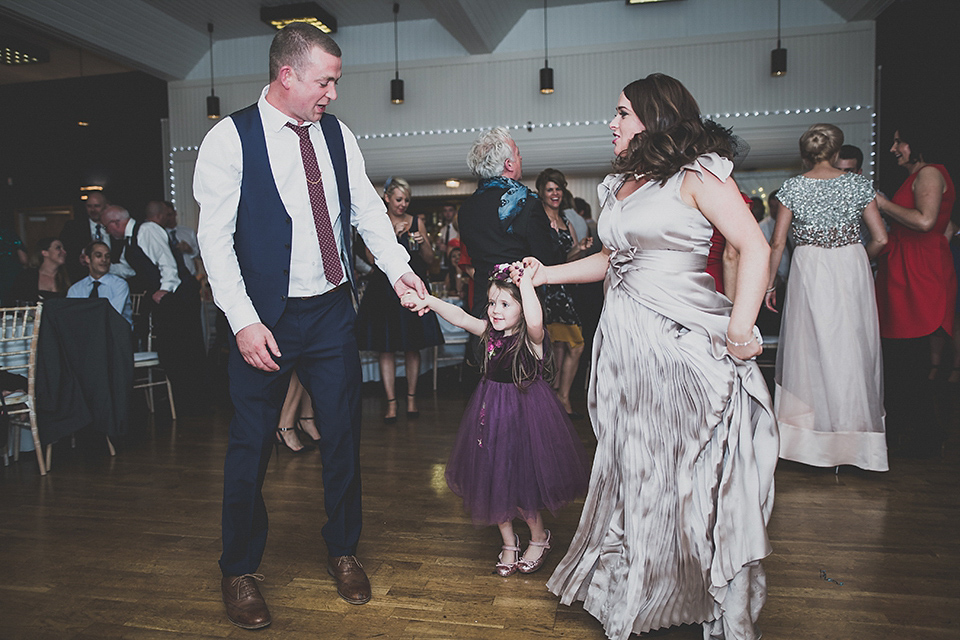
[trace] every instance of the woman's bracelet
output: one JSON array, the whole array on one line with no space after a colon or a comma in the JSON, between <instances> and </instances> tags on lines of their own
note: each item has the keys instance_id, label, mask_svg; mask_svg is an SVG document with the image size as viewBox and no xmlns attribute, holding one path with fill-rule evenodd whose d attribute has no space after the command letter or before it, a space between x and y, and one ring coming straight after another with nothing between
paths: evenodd
<instances>
[{"instance_id":1,"label":"woman's bracelet","mask_svg":"<svg viewBox=\"0 0 960 640\"><path fill-rule=\"evenodd\" d=\"M760 332L756 324L753 328L753 335L750 340L743 342L737 342L730 339L728 334L725 331L725 338L728 344L732 346L741 347L748 346L755 341L762 346L762 337Z\"/></svg>"},{"instance_id":2,"label":"woman's bracelet","mask_svg":"<svg viewBox=\"0 0 960 640\"><path fill-rule=\"evenodd\" d=\"M766 293L770 293L775 291L777 287L775 285L771 287L766 289Z\"/></svg>"}]
</instances>

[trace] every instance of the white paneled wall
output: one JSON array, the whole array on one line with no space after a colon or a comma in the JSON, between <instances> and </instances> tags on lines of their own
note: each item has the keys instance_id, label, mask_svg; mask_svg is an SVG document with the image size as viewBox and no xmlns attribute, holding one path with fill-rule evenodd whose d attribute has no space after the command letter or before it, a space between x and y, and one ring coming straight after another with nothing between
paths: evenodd
<instances>
[{"instance_id":1,"label":"white paneled wall","mask_svg":"<svg viewBox=\"0 0 960 640\"><path fill-rule=\"evenodd\" d=\"M734 129L753 146L746 168L774 168L795 166L798 136L811 124L824 120L842 126L850 143L863 147L869 156L872 129L874 30L872 21L794 29L783 35L789 51L789 73L782 78L770 78L769 63L775 32L769 31L612 46L552 50L549 61L555 72L556 93L547 97L538 93L538 69L544 62L539 54L496 54L409 63L400 73L406 84L406 104L393 106L388 99L392 65L345 66L338 99L330 110L342 118L359 138L371 178L380 183L388 175L403 175L415 182L453 177L469 180L464 158L478 129L502 124L518 127L514 134L522 153L527 177L532 177L544 167L553 165L571 175L600 177L608 170L612 146L607 124L620 89L630 81L656 71L679 77L697 98L703 111ZM171 156L178 208L186 224L195 221L196 211L187 189L196 148L211 125L205 116L205 99L210 87L205 81L182 81L169 84ZM224 114L253 103L266 83L265 62L263 75L236 77L216 82Z\"/></svg>"}]
</instances>

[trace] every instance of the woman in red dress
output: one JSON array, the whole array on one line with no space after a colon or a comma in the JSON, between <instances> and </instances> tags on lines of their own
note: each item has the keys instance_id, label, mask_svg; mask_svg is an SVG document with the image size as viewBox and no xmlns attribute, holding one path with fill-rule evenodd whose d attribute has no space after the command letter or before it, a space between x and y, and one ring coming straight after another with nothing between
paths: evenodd
<instances>
[{"instance_id":1,"label":"woman in red dress","mask_svg":"<svg viewBox=\"0 0 960 640\"><path fill-rule=\"evenodd\" d=\"M891 200L877 194L877 204L890 223L889 242L886 252L879 258L876 285L881 336L884 340L884 353L888 444L904 453L926 457L938 454L942 443L942 433L934 416L925 383L929 369L929 338L938 332L952 335L957 285L950 249L944 234L955 199L954 184L943 165L927 163L924 156L926 147L917 132L901 127L896 131L891 149L899 165L908 170L909 176Z\"/></svg>"}]
</instances>

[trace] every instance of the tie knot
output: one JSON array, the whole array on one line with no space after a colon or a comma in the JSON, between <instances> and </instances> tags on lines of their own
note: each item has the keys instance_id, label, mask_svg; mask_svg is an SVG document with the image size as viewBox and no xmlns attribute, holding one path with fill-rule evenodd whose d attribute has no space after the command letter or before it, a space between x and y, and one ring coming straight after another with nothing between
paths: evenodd
<instances>
[{"instance_id":1,"label":"tie knot","mask_svg":"<svg viewBox=\"0 0 960 640\"><path fill-rule=\"evenodd\" d=\"M294 131L302 140L309 140L309 126L297 126L292 123L288 122L284 125Z\"/></svg>"}]
</instances>

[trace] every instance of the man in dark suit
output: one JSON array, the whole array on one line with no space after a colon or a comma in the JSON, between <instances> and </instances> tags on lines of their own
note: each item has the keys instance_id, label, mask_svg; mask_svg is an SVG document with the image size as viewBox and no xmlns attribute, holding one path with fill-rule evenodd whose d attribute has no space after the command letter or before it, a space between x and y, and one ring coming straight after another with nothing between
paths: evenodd
<instances>
[{"instance_id":1,"label":"man in dark suit","mask_svg":"<svg viewBox=\"0 0 960 640\"><path fill-rule=\"evenodd\" d=\"M478 317L485 316L490 273L494 265L517 261L529 256L534 256L547 266L563 262L563 255L538 196L518 181L522 178L522 158L515 142L504 127L499 127L480 133L466 159L471 171L480 178L478 188L461 206L459 212L460 241L467 247L475 270L474 298L471 312Z\"/></svg>"},{"instance_id":2,"label":"man in dark suit","mask_svg":"<svg viewBox=\"0 0 960 640\"><path fill-rule=\"evenodd\" d=\"M335 578L338 594L350 604L363 604L371 598L369 581L355 556L361 528L361 495L359 459L361 369L354 330L356 320L350 227L354 225L399 294L414 289L423 298L426 288L409 268L407 251L398 244L381 199L365 175L363 159L354 135L325 109L336 97L342 56L336 42L312 26L294 22L276 34L270 50L270 81L257 103L222 120L206 135L198 154L193 190L200 207L199 240L215 302L224 312L234 333L228 367L235 415L231 423L225 469L223 512L222 595L230 621L247 630L267 626L272 621L255 577L266 543L267 517L261 489L285 393L294 367L313 400L321 442L326 523L320 531L328 549L327 570Z\"/></svg>"},{"instance_id":3,"label":"man in dark suit","mask_svg":"<svg viewBox=\"0 0 960 640\"><path fill-rule=\"evenodd\" d=\"M88 193L85 203L87 217L79 217L66 221L60 235L60 239L67 253L65 265L72 282L76 282L88 275L88 267L84 258L83 249L93 241L110 242L110 237L100 219L103 212L109 203L102 191L93 191Z\"/></svg>"}]
</instances>

